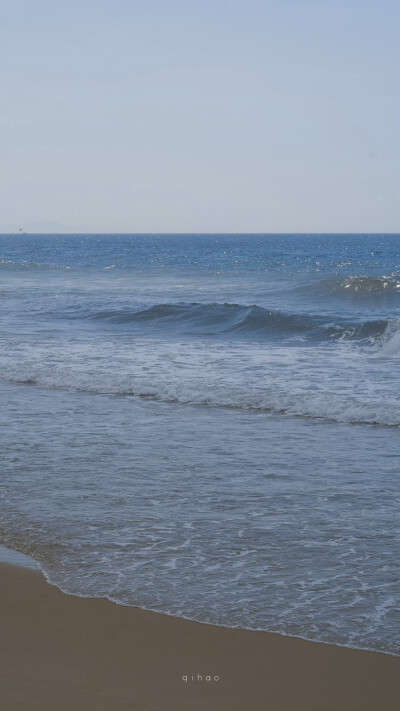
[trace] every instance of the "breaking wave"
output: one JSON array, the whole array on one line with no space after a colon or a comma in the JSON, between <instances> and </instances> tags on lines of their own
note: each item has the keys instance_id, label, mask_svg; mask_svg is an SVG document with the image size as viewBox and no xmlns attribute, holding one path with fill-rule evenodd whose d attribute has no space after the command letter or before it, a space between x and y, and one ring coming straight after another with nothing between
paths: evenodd
<instances>
[{"instance_id":1,"label":"breaking wave","mask_svg":"<svg viewBox=\"0 0 400 711\"><path fill-rule=\"evenodd\" d=\"M26 377L16 375L8 379L16 383L34 385L51 388L80 391L103 394L135 397L168 403L261 411L288 415L330 420L343 423L400 426L398 403L395 399L384 403L350 396L345 397L337 393L320 392L316 394L310 393L283 392L272 388L266 388L261 392L253 391L238 387L234 388L226 384L215 387L185 383L165 383L132 378L132 382L114 380L106 381L83 375L47 375L43 373Z\"/></svg>"},{"instance_id":2,"label":"breaking wave","mask_svg":"<svg viewBox=\"0 0 400 711\"><path fill-rule=\"evenodd\" d=\"M83 317L95 321L101 321L125 327L166 328L170 332L174 330L182 334L197 334L205 336L223 335L253 337L257 340L270 337L289 338L295 337L317 339L347 339L376 343L389 329L393 330L393 321L399 326L400 322L395 319L382 319L357 322L343 319L334 324L331 318L318 315L293 314L269 310L258 305L247 306L227 303L193 303L169 304L160 304L138 310L108 310L92 313Z\"/></svg>"},{"instance_id":3,"label":"breaking wave","mask_svg":"<svg viewBox=\"0 0 400 711\"><path fill-rule=\"evenodd\" d=\"M377 346L379 349L378 353L382 356L391 356L400 355L400 320L393 318L387 320L385 328L381 336L377 341Z\"/></svg>"},{"instance_id":4,"label":"breaking wave","mask_svg":"<svg viewBox=\"0 0 400 711\"><path fill-rule=\"evenodd\" d=\"M286 379L279 380L265 368L262 374L253 372L251 368L241 374L240 378L234 379L228 375L212 375L205 361L200 373L193 377L191 372L184 374L172 364L160 365L158 374L155 369L150 373L139 366L126 370L107 367L106 363L97 369L92 369L91 364L83 368L79 364L66 362L50 369L43 366L30 366L26 363L2 368L1 378L19 384L37 386L51 389L84 392L105 395L123 396L174 404L220 408L229 408L337 421L343 423L354 423L393 426L400 426L400 411L398 399L393 391L377 394L371 386L360 390L342 388L341 383L329 382L311 384L317 376L317 371L312 371L301 380L301 372L289 371ZM357 364L349 364L353 369L357 369ZM384 347L388 347L389 339Z\"/></svg>"},{"instance_id":5,"label":"breaking wave","mask_svg":"<svg viewBox=\"0 0 400 711\"><path fill-rule=\"evenodd\" d=\"M361 276L333 277L321 280L315 283L302 285L297 285L294 291L321 298L338 297L345 297L353 299L357 299L374 300L382 298L388 299L400 299L400 279L394 275L387 275L389 276L375 277Z\"/></svg>"}]
</instances>

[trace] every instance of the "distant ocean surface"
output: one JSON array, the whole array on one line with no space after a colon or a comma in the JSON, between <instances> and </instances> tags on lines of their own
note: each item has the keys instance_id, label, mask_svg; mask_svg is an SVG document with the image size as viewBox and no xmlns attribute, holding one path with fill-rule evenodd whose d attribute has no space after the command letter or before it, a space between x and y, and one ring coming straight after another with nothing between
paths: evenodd
<instances>
[{"instance_id":1,"label":"distant ocean surface","mask_svg":"<svg viewBox=\"0 0 400 711\"><path fill-rule=\"evenodd\" d=\"M4 235L0 237L1 407L0 543L34 556L50 581L72 594L107 597L119 602L210 623L275 632L338 644L399 654L400 407L400 235Z\"/></svg>"}]
</instances>

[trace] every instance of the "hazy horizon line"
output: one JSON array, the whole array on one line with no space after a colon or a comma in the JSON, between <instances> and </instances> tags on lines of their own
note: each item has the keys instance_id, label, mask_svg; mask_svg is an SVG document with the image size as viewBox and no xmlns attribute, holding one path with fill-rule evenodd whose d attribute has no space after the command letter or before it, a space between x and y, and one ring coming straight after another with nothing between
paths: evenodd
<instances>
[{"instance_id":1,"label":"hazy horizon line","mask_svg":"<svg viewBox=\"0 0 400 711\"><path fill-rule=\"evenodd\" d=\"M350 231L332 232L313 232L309 231L301 232L291 232L287 231L275 232L215 232L211 231L203 232L156 232L127 232L123 231L109 232L100 232L96 231L90 232L85 231L79 232L31 232L27 231L9 232L0 232L0 237L5 236L80 236L84 235L115 236L119 235L124 236L279 236L283 235L298 236L361 236L366 235L370 236L374 235L385 236L400 236L400 232L392 232L388 231L376 232L361 231L359 232Z\"/></svg>"}]
</instances>

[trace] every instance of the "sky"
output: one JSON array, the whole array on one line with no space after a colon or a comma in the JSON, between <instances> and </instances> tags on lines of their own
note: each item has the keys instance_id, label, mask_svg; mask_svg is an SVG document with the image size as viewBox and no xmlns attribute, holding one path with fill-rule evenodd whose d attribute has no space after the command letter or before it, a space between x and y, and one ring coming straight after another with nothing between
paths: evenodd
<instances>
[{"instance_id":1,"label":"sky","mask_svg":"<svg viewBox=\"0 0 400 711\"><path fill-rule=\"evenodd\" d=\"M16 232L21 227L30 232L267 232L400 232L400 3L396 0L172 0L95 0L0 0L0 232Z\"/></svg>"}]
</instances>

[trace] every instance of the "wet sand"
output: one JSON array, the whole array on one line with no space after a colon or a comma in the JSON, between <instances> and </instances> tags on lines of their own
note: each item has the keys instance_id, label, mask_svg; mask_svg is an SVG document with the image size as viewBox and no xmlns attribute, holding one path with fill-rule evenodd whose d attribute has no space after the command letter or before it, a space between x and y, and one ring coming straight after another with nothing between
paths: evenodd
<instances>
[{"instance_id":1,"label":"wet sand","mask_svg":"<svg viewBox=\"0 0 400 711\"><path fill-rule=\"evenodd\" d=\"M233 630L195 623L130 607L123 607L102 599L85 599L67 595L47 583L40 573L7 564L0 564L0 707L2 711L397 711L400 707L400 659L387 655L353 650L260 632Z\"/></svg>"}]
</instances>

